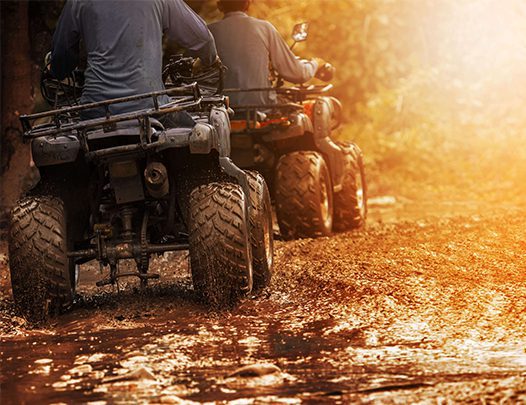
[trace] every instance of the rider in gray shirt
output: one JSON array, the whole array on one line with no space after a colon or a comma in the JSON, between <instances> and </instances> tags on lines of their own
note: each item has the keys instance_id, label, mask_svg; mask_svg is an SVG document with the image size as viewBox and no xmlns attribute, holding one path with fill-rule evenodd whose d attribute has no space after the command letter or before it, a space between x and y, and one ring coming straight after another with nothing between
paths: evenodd
<instances>
[{"instance_id":1,"label":"rider in gray shirt","mask_svg":"<svg viewBox=\"0 0 526 405\"><path fill-rule=\"evenodd\" d=\"M317 61L298 60L275 28L271 23L251 17L246 14L250 4L250 0L220 0L217 5L225 14L224 19L208 26L214 36L221 61L227 68L225 80L225 88L237 88L241 89L258 88L268 88L271 84L270 79L269 62L285 80L295 83L302 83L311 79L315 74L318 67ZM277 95L273 92L243 92L229 94L232 105L274 104L277 102Z\"/></svg>"},{"instance_id":2,"label":"rider in gray shirt","mask_svg":"<svg viewBox=\"0 0 526 405\"><path fill-rule=\"evenodd\" d=\"M164 90L162 78L162 39L163 33L189 51L190 55L199 57L205 67L212 64L218 59L214 41L204 21L189 8L182 0L67 0L59 20L53 39L53 47L51 61L51 73L57 78L61 80L73 71L79 61L79 43L82 38L87 52L87 67L85 71L85 83L81 98L82 104L155 91ZM112 106L111 113L126 112L154 106L151 98ZM104 111L96 110L82 118L90 118L101 115ZM164 97L162 102L169 102L168 97Z\"/></svg>"}]
</instances>

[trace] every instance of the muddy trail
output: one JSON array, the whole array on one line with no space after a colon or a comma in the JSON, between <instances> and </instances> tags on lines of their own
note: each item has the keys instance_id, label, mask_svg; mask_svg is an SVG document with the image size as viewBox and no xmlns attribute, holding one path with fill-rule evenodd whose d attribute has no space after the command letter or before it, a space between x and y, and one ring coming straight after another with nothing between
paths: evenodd
<instances>
[{"instance_id":1,"label":"muddy trail","mask_svg":"<svg viewBox=\"0 0 526 405\"><path fill-rule=\"evenodd\" d=\"M0 403L129 402L169 403L216 401L234 403L340 403L359 402L404 403L417 401L440 402L526 402L526 210L517 204L498 208L475 202L400 204L384 200L372 207L368 229L314 240L277 241L275 276L271 286L259 296L245 300L237 309L222 313L210 313L195 300L185 254L170 254L157 259L152 269L161 273L161 280L140 292L135 281L121 282L119 288L96 289L93 282L101 277L94 266L86 266L81 276L79 298L73 309L44 327L32 328L22 319L13 317L5 256L1 267L0 334Z\"/></svg>"}]
</instances>

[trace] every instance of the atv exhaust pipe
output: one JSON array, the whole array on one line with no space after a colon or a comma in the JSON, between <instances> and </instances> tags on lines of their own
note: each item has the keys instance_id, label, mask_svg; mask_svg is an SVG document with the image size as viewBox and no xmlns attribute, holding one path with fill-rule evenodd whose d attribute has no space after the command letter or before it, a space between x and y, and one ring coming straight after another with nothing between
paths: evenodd
<instances>
[{"instance_id":1,"label":"atv exhaust pipe","mask_svg":"<svg viewBox=\"0 0 526 405\"><path fill-rule=\"evenodd\" d=\"M150 162L147 166L144 172L145 182L148 193L153 197L158 199L166 196L169 192L169 184L166 166L159 162Z\"/></svg>"}]
</instances>

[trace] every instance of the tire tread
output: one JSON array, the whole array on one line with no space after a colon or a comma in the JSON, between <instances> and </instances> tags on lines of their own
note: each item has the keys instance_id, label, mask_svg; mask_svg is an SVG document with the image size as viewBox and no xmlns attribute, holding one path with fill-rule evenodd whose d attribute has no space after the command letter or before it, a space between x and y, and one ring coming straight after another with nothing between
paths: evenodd
<instances>
[{"instance_id":1,"label":"tire tread","mask_svg":"<svg viewBox=\"0 0 526 405\"><path fill-rule=\"evenodd\" d=\"M59 311L72 304L72 297L67 249L65 207L63 201L57 197L47 196L29 196L22 199L13 210L11 214L11 223L9 235L9 251L11 280L15 304L18 310L29 319L35 321L45 320L51 311Z\"/></svg>"},{"instance_id":2,"label":"tire tread","mask_svg":"<svg viewBox=\"0 0 526 405\"><path fill-rule=\"evenodd\" d=\"M236 304L242 296L250 291L252 287L252 271L249 259L250 255L247 226L245 219L244 206L244 195L241 187L230 183L210 183L196 187L190 194L189 216L191 269L195 289L210 306L218 309Z\"/></svg>"},{"instance_id":3,"label":"tire tread","mask_svg":"<svg viewBox=\"0 0 526 405\"><path fill-rule=\"evenodd\" d=\"M276 168L276 183L275 187L276 201L276 209L280 230L283 236L288 239L295 238L325 236L331 233L331 229L325 229L323 221L319 212L318 189L321 176L320 170L327 170L324 159L319 153L311 151L297 151L285 155L281 157ZM327 184L328 193L332 193L332 186Z\"/></svg>"}]
</instances>

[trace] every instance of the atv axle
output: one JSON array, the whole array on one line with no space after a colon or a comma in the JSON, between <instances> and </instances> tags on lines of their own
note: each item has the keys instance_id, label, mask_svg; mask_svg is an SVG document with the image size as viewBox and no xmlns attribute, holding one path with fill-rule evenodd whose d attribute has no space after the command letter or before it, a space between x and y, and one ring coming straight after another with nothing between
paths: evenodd
<instances>
[{"instance_id":1,"label":"atv axle","mask_svg":"<svg viewBox=\"0 0 526 405\"><path fill-rule=\"evenodd\" d=\"M140 244L123 243L116 245L103 247L102 252L98 252L98 250L94 248L68 252L67 257L72 258L92 260L100 257L104 259L111 257L118 260L125 259L133 259L139 256L144 252L149 254L160 253L171 251L189 250L189 245L185 243L175 244L147 244L142 253L142 250Z\"/></svg>"}]
</instances>

